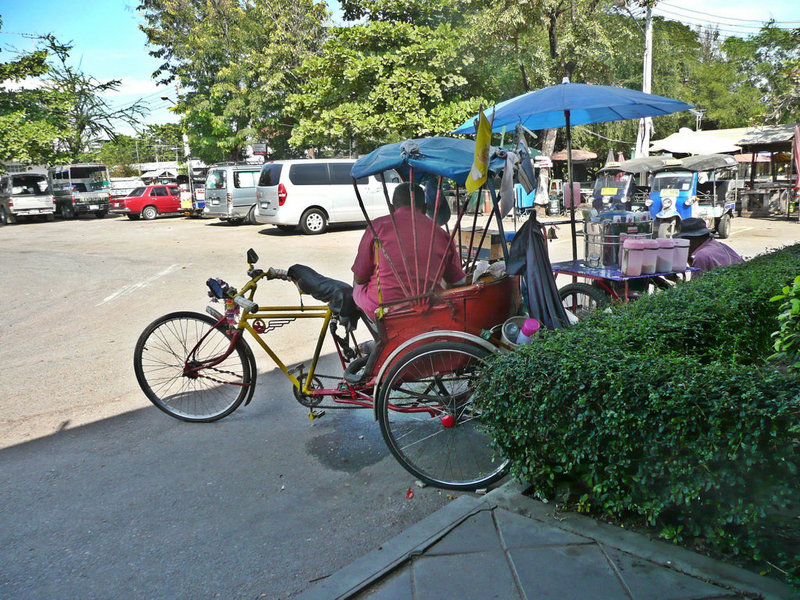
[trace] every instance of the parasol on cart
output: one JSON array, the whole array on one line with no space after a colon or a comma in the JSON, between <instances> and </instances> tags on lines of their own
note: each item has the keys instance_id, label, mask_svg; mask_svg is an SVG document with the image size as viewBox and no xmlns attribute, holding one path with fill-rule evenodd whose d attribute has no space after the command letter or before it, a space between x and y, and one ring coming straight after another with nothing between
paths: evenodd
<instances>
[{"instance_id":1,"label":"parasol on cart","mask_svg":"<svg viewBox=\"0 0 800 600\"><path fill-rule=\"evenodd\" d=\"M678 100L619 87L570 83L566 78L562 84L530 92L502 102L485 110L487 118L493 114L492 129L497 132L520 125L532 130L566 127L569 190L573 189L572 146L571 126L666 115L689 109L690 105ZM570 207L573 258L577 261L577 249L574 206L574 201ZM467 134L476 132L473 117L452 132L456 134Z\"/></svg>"}]
</instances>

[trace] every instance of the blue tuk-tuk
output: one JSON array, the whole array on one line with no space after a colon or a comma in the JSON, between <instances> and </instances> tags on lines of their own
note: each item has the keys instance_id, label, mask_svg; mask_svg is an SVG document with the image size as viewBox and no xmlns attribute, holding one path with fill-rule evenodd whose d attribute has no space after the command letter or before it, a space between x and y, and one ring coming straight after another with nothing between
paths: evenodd
<instances>
[{"instance_id":1,"label":"blue tuk-tuk","mask_svg":"<svg viewBox=\"0 0 800 600\"><path fill-rule=\"evenodd\" d=\"M663 167L655 172L652 181L649 200L649 209L658 230L658 237L670 237L680 231L681 223L686 217L702 218L710 229L723 239L728 237L736 203L738 164L732 156L717 154L691 156L683 159L674 159L666 161Z\"/></svg>"}]
</instances>

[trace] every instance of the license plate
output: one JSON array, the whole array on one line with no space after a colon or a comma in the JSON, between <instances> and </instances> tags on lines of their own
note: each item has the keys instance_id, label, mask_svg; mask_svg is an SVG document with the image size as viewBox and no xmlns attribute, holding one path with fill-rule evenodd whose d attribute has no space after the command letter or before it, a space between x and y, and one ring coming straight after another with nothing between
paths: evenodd
<instances>
[{"instance_id":1,"label":"license plate","mask_svg":"<svg viewBox=\"0 0 800 600\"><path fill-rule=\"evenodd\" d=\"M89 209L92 210L99 210L99 205L90 205Z\"/></svg>"},{"instance_id":2,"label":"license plate","mask_svg":"<svg viewBox=\"0 0 800 600\"><path fill-rule=\"evenodd\" d=\"M270 204L269 202L262 202L260 205L261 208L269 208Z\"/></svg>"}]
</instances>

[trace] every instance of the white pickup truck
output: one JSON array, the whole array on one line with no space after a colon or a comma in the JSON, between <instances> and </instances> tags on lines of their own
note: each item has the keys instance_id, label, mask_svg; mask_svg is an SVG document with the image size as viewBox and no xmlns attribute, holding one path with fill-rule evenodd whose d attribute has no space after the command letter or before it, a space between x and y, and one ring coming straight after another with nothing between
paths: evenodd
<instances>
[{"instance_id":1,"label":"white pickup truck","mask_svg":"<svg viewBox=\"0 0 800 600\"><path fill-rule=\"evenodd\" d=\"M50 221L54 220L55 206L55 199L51 191L46 173L31 172L4 174L0 178L0 222L4 225L16 223L20 217L40 216Z\"/></svg>"}]
</instances>

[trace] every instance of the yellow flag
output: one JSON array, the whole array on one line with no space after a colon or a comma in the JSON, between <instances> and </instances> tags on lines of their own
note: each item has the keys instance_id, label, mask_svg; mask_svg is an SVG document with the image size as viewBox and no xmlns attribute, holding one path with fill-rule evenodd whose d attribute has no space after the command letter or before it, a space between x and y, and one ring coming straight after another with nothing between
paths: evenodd
<instances>
[{"instance_id":1,"label":"yellow flag","mask_svg":"<svg viewBox=\"0 0 800 600\"><path fill-rule=\"evenodd\" d=\"M477 129L474 161L466 181L465 185L467 193L471 193L481 187L487 178L491 137L491 124L482 111L479 114L479 123Z\"/></svg>"}]
</instances>

